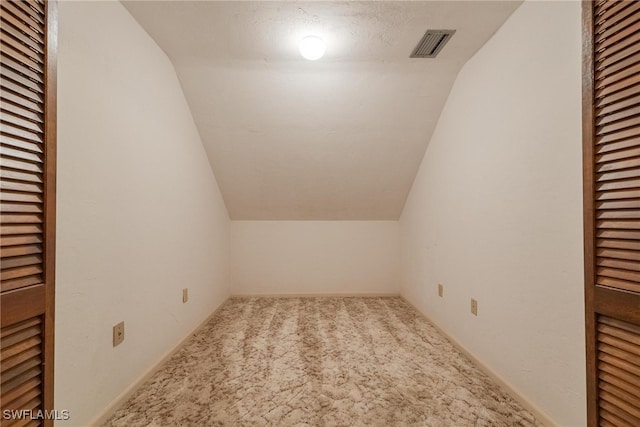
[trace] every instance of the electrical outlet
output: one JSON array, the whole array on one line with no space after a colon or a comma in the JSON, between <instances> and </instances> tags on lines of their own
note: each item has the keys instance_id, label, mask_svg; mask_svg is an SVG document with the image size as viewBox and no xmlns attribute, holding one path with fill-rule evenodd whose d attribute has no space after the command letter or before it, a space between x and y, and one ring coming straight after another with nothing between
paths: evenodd
<instances>
[{"instance_id":1,"label":"electrical outlet","mask_svg":"<svg viewBox=\"0 0 640 427\"><path fill-rule=\"evenodd\" d=\"M442 284L438 284L438 295L439 297L443 297L443 286Z\"/></svg>"},{"instance_id":2,"label":"electrical outlet","mask_svg":"<svg viewBox=\"0 0 640 427\"><path fill-rule=\"evenodd\" d=\"M478 309L477 304L478 304L476 300L475 299L471 299L471 312L472 314L477 316L478 313L477 312Z\"/></svg>"},{"instance_id":3,"label":"electrical outlet","mask_svg":"<svg viewBox=\"0 0 640 427\"><path fill-rule=\"evenodd\" d=\"M115 347L122 343L124 340L125 335L124 334L124 321L117 324L113 327L113 347Z\"/></svg>"},{"instance_id":4,"label":"electrical outlet","mask_svg":"<svg viewBox=\"0 0 640 427\"><path fill-rule=\"evenodd\" d=\"M188 288L184 288L182 291L182 302L184 303L188 302Z\"/></svg>"}]
</instances>

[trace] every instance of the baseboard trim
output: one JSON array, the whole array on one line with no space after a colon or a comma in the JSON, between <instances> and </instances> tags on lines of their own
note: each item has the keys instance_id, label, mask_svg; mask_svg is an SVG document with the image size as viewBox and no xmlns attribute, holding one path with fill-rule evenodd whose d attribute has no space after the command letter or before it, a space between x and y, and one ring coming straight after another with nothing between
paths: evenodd
<instances>
[{"instance_id":1,"label":"baseboard trim","mask_svg":"<svg viewBox=\"0 0 640 427\"><path fill-rule=\"evenodd\" d=\"M528 399L505 379L480 360L469 350L462 344L443 329L439 324L434 321L414 304L407 300L404 296L400 295L401 299L411 306L440 332L444 336L463 354L469 359L482 371L496 383L506 392L521 404L524 408L528 410L544 425L548 427L560 427L549 416L536 405Z\"/></svg>"},{"instance_id":2,"label":"baseboard trim","mask_svg":"<svg viewBox=\"0 0 640 427\"><path fill-rule=\"evenodd\" d=\"M98 427L104 424L115 412L123 404L153 375L179 350L183 347L192 336L197 331L213 318L221 309L230 298L227 298L204 320L194 328L179 342L171 349L166 352L156 363L133 382L119 395L97 416L89 423L89 426Z\"/></svg>"},{"instance_id":3,"label":"baseboard trim","mask_svg":"<svg viewBox=\"0 0 640 427\"><path fill-rule=\"evenodd\" d=\"M285 293L281 294L234 294L229 297L232 298L304 298L333 297L360 297L364 298L385 297L400 297L400 293L302 293L298 294L292 293Z\"/></svg>"}]
</instances>

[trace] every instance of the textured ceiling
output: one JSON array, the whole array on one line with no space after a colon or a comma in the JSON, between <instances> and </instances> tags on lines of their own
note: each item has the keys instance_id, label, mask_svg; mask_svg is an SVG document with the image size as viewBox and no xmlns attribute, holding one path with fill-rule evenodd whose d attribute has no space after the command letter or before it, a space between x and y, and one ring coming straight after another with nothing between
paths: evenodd
<instances>
[{"instance_id":1,"label":"textured ceiling","mask_svg":"<svg viewBox=\"0 0 640 427\"><path fill-rule=\"evenodd\" d=\"M301 220L393 220L398 219L444 102L461 66L483 45L521 2L448 1L444 2L226 2L150 1L124 3L131 13L172 59L232 219ZM456 34L436 59L408 59L411 52L427 29L457 29ZM308 34L320 35L328 44L325 57L312 63L298 55L298 41Z\"/></svg>"}]
</instances>

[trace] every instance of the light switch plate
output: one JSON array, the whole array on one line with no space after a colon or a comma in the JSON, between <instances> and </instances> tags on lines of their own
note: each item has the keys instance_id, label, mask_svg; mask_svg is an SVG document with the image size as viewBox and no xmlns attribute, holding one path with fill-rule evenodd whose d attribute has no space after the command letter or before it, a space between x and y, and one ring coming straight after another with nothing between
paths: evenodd
<instances>
[{"instance_id":1,"label":"light switch plate","mask_svg":"<svg viewBox=\"0 0 640 427\"><path fill-rule=\"evenodd\" d=\"M478 304L476 300L475 299L471 299L471 312L472 314L477 316L477 311L478 309L477 304Z\"/></svg>"},{"instance_id":2,"label":"light switch plate","mask_svg":"<svg viewBox=\"0 0 640 427\"><path fill-rule=\"evenodd\" d=\"M442 284L438 284L438 295L439 297L443 297L443 286Z\"/></svg>"},{"instance_id":3,"label":"light switch plate","mask_svg":"<svg viewBox=\"0 0 640 427\"><path fill-rule=\"evenodd\" d=\"M184 288L182 291L182 302L184 303L188 302L188 288Z\"/></svg>"}]
</instances>

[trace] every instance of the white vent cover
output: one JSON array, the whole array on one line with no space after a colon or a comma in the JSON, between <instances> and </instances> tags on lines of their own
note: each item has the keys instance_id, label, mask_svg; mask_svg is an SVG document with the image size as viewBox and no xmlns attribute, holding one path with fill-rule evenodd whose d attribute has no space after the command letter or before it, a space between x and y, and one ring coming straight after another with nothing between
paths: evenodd
<instances>
[{"instance_id":1,"label":"white vent cover","mask_svg":"<svg viewBox=\"0 0 640 427\"><path fill-rule=\"evenodd\" d=\"M415 48L409 58L435 58L445 45L451 38L455 32L455 30L428 30Z\"/></svg>"}]
</instances>

